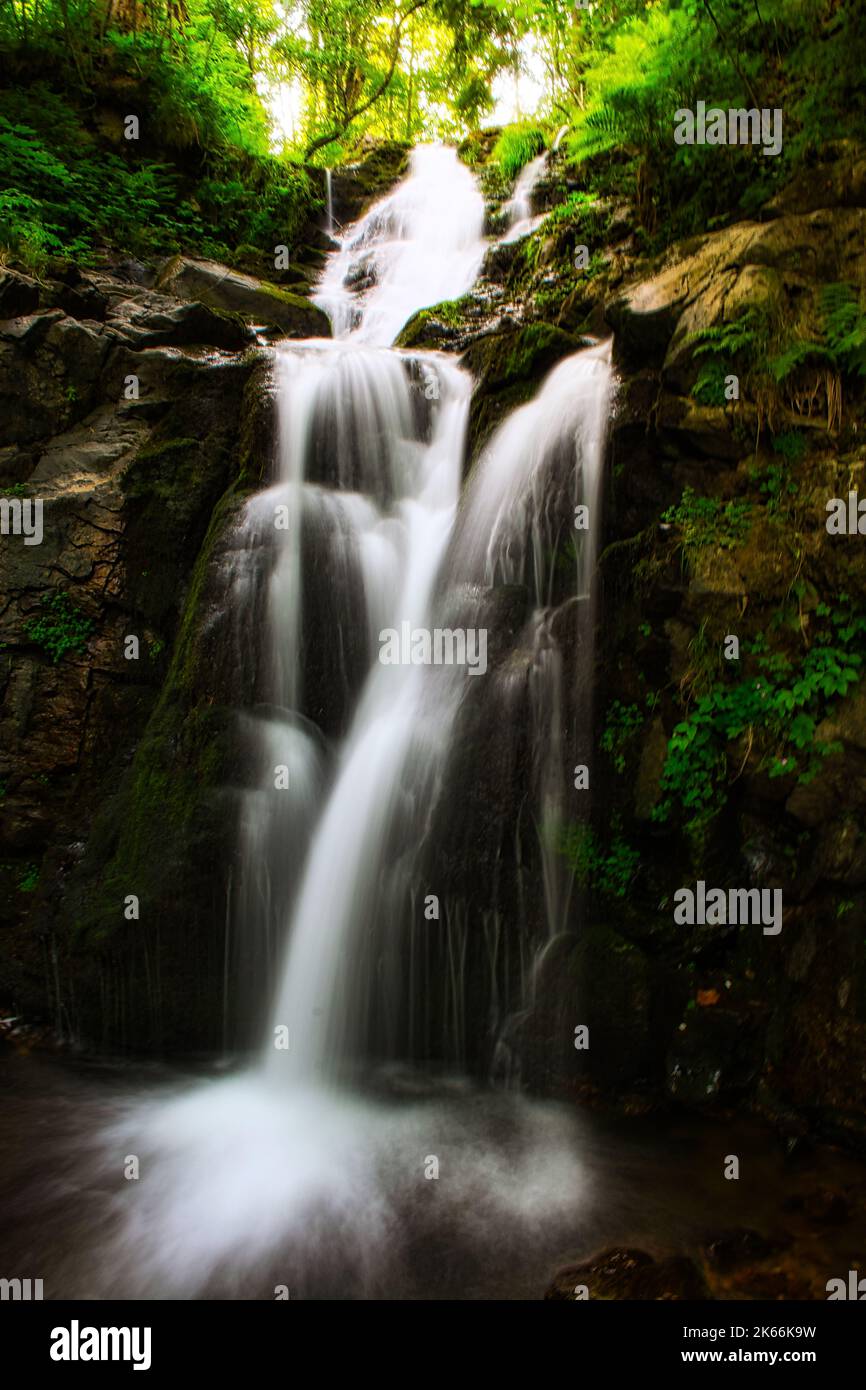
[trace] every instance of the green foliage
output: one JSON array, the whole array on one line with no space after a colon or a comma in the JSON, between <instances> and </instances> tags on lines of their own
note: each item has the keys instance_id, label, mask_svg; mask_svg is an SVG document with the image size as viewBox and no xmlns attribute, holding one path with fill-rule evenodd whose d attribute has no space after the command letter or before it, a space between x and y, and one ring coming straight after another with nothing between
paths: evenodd
<instances>
[{"instance_id":1,"label":"green foliage","mask_svg":"<svg viewBox=\"0 0 866 1390\"><path fill-rule=\"evenodd\" d=\"M597 199L594 195L579 191L571 193L554 207L552 211L545 218L542 229L543 234L551 234L573 225L586 226L593 231L597 225Z\"/></svg>"},{"instance_id":2,"label":"green foliage","mask_svg":"<svg viewBox=\"0 0 866 1390\"><path fill-rule=\"evenodd\" d=\"M605 723L600 742L602 749L611 756L614 768L619 773L624 772L626 764L625 753L628 744L643 723L643 715L636 704L626 705L615 699L607 709Z\"/></svg>"},{"instance_id":3,"label":"green foliage","mask_svg":"<svg viewBox=\"0 0 866 1390\"><path fill-rule=\"evenodd\" d=\"M805 365L829 368L843 375L866 377L866 315L861 309L858 293L849 284L837 283L822 287L819 304L820 340L800 339L790 344L770 362L770 370L777 383L783 382Z\"/></svg>"},{"instance_id":4,"label":"green foliage","mask_svg":"<svg viewBox=\"0 0 866 1390\"><path fill-rule=\"evenodd\" d=\"M42 596L41 605L43 612L41 617L28 619L23 626L28 640L43 648L51 658L53 664L57 665L66 652L83 650L93 627L92 621L74 608L67 594L59 590Z\"/></svg>"},{"instance_id":5,"label":"green foliage","mask_svg":"<svg viewBox=\"0 0 866 1390\"><path fill-rule=\"evenodd\" d=\"M567 826L562 835L561 849L574 873L577 882L583 888L591 888L600 893L621 899L625 897L636 874L639 863L639 853L623 837L618 820L614 820L611 827L614 832L605 844L590 826L578 823Z\"/></svg>"},{"instance_id":6,"label":"green foliage","mask_svg":"<svg viewBox=\"0 0 866 1390\"><path fill-rule=\"evenodd\" d=\"M800 430L787 430L773 437L772 445L774 452L779 453L788 463L799 463L805 455L807 447L806 435Z\"/></svg>"},{"instance_id":7,"label":"green foliage","mask_svg":"<svg viewBox=\"0 0 866 1390\"><path fill-rule=\"evenodd\" d=\"M592 4L588 12L572 11L571 23L564 0L524 0L524 6L541 35L556 88L555 109L570 115L569 147L575 159L592 161L590 184L621 198L624 183L629 187L642 224L652 244L661 247L677 236L705 232L737 215L753 216L792 172L826 151L828 131L862 139L866 131L866 98L861 77L866 60L866 34L859 6L826 0L808 7L799 0L666 0ZM698 99L721 109L781 108L784 112L784 141L781 154L770 159L754 146L676 145L672 137L676 111L694 110Z\"/></svg>"},{"instance_id":8,"label":"green foliage","mask_svg":"<svg viewBox=\"0 0 866 1390\"><path fill-rule=\"evenodd\" d=\"M734 320L702 329L690 335L688 341L694 344L694 357L707 359L692 389L693 396L704 405L723 406L727 403L725 378L730 375L746 376L765 354L769 326L766 316L752 305L746 311Z\"/></svg>"},{"instance_id":9,"label":"green foliage","mask_svg":"<svg viewBox=\"0 0 866 1390\"><path fill-rule=\"evenodd\" d=\"M0 241L38 274L50 257L61 255L87 262L99 244L113 244L139 256L183 250L224 256L229 245L246 241L269 247L295 237L309 216L316 199L306 171L271 157L254 159L213 152L210 172L195 182L171 164L149 160L136 164L96 142L81 124L77 112L42 82L24 92L0 92L0 188Z\"/></svg>"},{"instance_id":10,"label":"green foliage","mask_svg":"<svg viewBox=\"0 0 866 1390\"><path fill-rule=\"evenodd\" d=\"M410 141L422 134L453 138L475 128L483 114L494 106L491 85L495 75L513 64L514 4L468 3L464 0L411 0L399 7L377 0L298 0L271 50L278 80L301 82L304 96L301 124L306 158L323 159L328 165L351 154L365 134Z\"/></svg>"},{"instance_id":11,"label":"green foliage","mask_svg":"<svg viewBox=\"0 0 866 1390\"><path fill-rule=\"evenodd\" d=\"M40 872L39 867L35 864L29 864L18 882L18 891L26 893L34 892L37 887L40 879Z\"/></svg>"},{"instance_id":12,"label":"green foliage","mask_svg":"<svg viewBox=\"0 0 866 1390\"><path fill-rule=\"evenodd\" d=\"M755 640L749 650L750 673L735 681L721 680L696 702L687 715L672 731L662 778L662 799L653 814L656 821L668 820L676 804L695 822L717 811L724 802L728 765L728 749L731 742L748 735L761 751L762 763L772 777L795 774L803 784L813 780L824 757L839 749L836 743L815 741L817 726L826 717L837 697L844 696L862 677L866 660L866 615L854 611L847 596L840 596L840 605L833 610L821 603L814 614L823 621L811 647L795 659L767 649L765 638Z\"/></svg>"},{"instance_id":13,"label":"green foliage","mask_svg":"<svg viewBox=\"0 0 866 1390\"><path fill-rule=\"evenodd\" d=\"M543 130L535 125L525 123L506 126L499 137L493 151L492 157L507 178L512 179L516 177L524 166L544 150L546 142Z\"/></svg>"},{"instance_id":14,"label":"green foliage","mask_svg":"<svg viewBox=\"0 0 866 1390\"><path fill-rule=\"evenodd\" d=\"M727 502L712 497L700 496L690 487L686 487L679 503L667 509L661 516L662 523L679 527L684 550L711 546L730 550L742 542L748 531L751 521L751 506L748 501L735 499Z\"/></svg>"}]
</instances>

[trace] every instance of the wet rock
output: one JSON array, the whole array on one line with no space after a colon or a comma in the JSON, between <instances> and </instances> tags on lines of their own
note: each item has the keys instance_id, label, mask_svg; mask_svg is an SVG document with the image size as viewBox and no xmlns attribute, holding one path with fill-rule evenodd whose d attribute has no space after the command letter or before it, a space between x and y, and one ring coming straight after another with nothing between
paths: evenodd
<instances>
[{"instance_id":1,"label":"wet rock","mask_svg":"<svg viewBox=\"0 0 866 1390\"><path fill-rule=\"evenodd\" d=\"M112 304L108 311L108 326L117 339L139 350L168 346L210 346L236 351L251 343L255 336L241 316L207 306L200 302L180 303L170 297L146 293L136 300L124 300Z\"/></svg>"},{"instance_id":2,"label":"wet rock","mask_svg":"<svg viewBox=\"0 0 866 1390\"><path fill-rule=\"evenodd\" d=\"M585 1263L569 1267L559 1272L544 1295L546 1301L577 1301L581 1299L659 1301L704 1301L711 1297L700 1271L693 1261L683 1256L669 1256L658 1260L640 1249L619 1248L608 1251Z\"/></svg>"},{"instance_id":3,"label":"wet rock","mask_svg":"<svg viewBox=\"0 0 866 1390\"><path fill-rule=\"evenodd\" d=\"M709 1239L704 1246L703 1252L708 1264L721 1273L726 1273L743 1265L767 1259L790 1246L790 1238L770 1238L750 1229L737 1229L723 1232Z\"/></svg>"},{"instance_id":4,"label":"wet rock","mask_svg":"<svg viewBox=\"0 0 866 1390\"><path fill-rule=\"evenodd\" d=\"M94 284L82 279L76 286L65 286L60 289L56 301L66 314L74 318L100 322L105 320L107 301Z\"/></svg>"},{"instance_id":5,"label":"wet rock","mask_svg":"<svg viewBox=\"0 0 866 1390\"><path fill-rule=\"evenodd\" d=\"M384 196L407 172L411 147L401 142L380 141L375 143L361 159L351 165L342 165L332 173L332 197L335 220L344 225L357 220L368 210L372 203Z\"/></svg>"},{"instance_id":6,"label":"wet rock","mask_svg":"<svg viewBox=\"0 0 866 1390\"><path fill-rule=\"evenodd\" d=\"M763 1033L761 1011L746 1007L735 1007L726 1000L723 1005L710 1008L699 1006L687 1014L683 1023L674 1035L667 1059L667 1088L670 1096L688 1105L699 1106L710 1104L722 1097L744 1092L759 1074L763 1061Z\"/></svg>"},{"instance_id":7,"label":"wet rock","mask_svg":"<svg viewBox=\"0 0 866 1390\"><path fill-rule=\"evenodd\" d=\"M507 412L533 395L539 381L556 362L583 346L584 342L554 325L543 322L536 322L519 327L508 327L482 336L469 347L462 361L476 378L478 385L471 402L469 432L471 457Z\"/></svg>"},{"instance_id":8,"label":"wet rock","mask_svg":"<svg viewBox=\"0 0 866 1390\"><path fill-rule=\"evenodd\" d=\"M551 942L538 964L533 1007L523 1024L525 1075L537 1086L549 1087L552 1080L567 1078L586 1080L601 1091L616 1092L650 1083L662 1068L665 1000L664 974L641 949L609 926L600 924L584 925L579 933L560 936ZM588 1046L582 1050L575 1047L575 1029L579 1024L588 1028Z\"/></svg>"},{"instance_id":9,"label":"wet rock","mask_svg":"<svg viewBox=\"0 0 866 1390\"><path fill-rule=\"evenodd\" d=\"M821 1226L837 1226L846 1224L851 1215L851 1204L847 1196L839 1191L823 1188L804 1194L799 1194L787 1199L783 1205L784 1211L802 1213L811 1221Z\"/></svg>"}]
</instances>

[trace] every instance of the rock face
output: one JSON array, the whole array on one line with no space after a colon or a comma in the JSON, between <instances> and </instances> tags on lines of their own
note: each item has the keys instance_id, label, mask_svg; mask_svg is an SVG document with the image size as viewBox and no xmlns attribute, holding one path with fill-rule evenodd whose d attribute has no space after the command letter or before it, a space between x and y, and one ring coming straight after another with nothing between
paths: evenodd
<instances>
[{"instance_id":1,"label":"rock face","mask_svg":"<svg viewBox=\"0 0 866 1390\"><path fill-rule=\"evenodd\" d=\"M604 595L598 737L607 748L597 815L620 824L640 863L624 898L606 903L606 925L653 970L653 1015L640 1057L631 1064L632 1082L688 1106L756 1104L793 1138L807 1125L862 1148L865 1135L860 1078L866 1068L866 909L862 825L865 781L860 685L823 704L806 741L824 756L802 749L776 766L760 721L747 718L713 769L695 747L691 805L708 807L702 819L681 802L665 810L666 741L702 698L735 700L750 681L775 668L777 685L794 685L808 653L835 638L834 613L861 607L866 561L859 540L827 537L825 500L859 484L866 460L856 434L863 410L862 394L848 382L846 421L832 429L792 401L743 388L740 399L724 407L699 403L692 394L707 358L695 353L702 334L744 319L772 325L777 344L797 340L807 305L814 323L823 286L845 282L864 292L866 210L847 194L841 205L778 215L766 222L738 224L668 252L665 264L625 278L604 303L621 379L606 507L608 547L600 562ZM702 878L711 885L759 886L783 892L783 929L776 937L763 934L760 924L680 926L673 920L673 892ZM609 1047L586 1060L591 1079L603 1090L611 1087ZM633 710L636 727L617 745L616 708ZM694 506L727 520L721 530L703 529ZM783 743L800 704L775 726L774 740ZM723 643L730 633L739 640L740 659L726 662ZM671 506L675 520L658 524Z\"/></svg>"},{"instance_id":2,"label":"rock face","mask_svg":"<svg viewBox=\"0 0 866 1390\"><path fill-rule=\"evenodd\" d=\"M211 261L176 257L159 271L156 287L163 293L185 300L193 300L213 309L237 315L244 320L282 336L309 337L330 337L330 324L326 315L308 300L298 294Z\"/></svg>"},{"instance_id":3,"label":"rock face","mask_svg":"<svg viewBox=\"0 0 866 1390\"><path fill-rule=\"evenodd\" d=\"M0 921L0 995L24 1015L50 1020L61 1033L107 1044L166 1048L217 1044L220 1035L221 949L213 932L214 915L223 918L233 816L217 789L230 785L237 675L228 645L218 643L219 611L204 619L208 604L217 603L225 536L249 486L258 484L273 458L268 363L243 312L192 299L155 290L147 267L66 274L44 286L10 271L3 274L0 303L18 312L0 322L0 455L4 511L12 523L0 546L2 715L3 911ZM318 312L303 303L285 306L287 320L304 333L319 325ZM14 522L40 504L42 543L30 545ZM134 897L141 917L123 915ZM166 922L184 925L159 935Z\"/></svg>"},{"instance_id":4,"label":"rock face","mask_svg":"<svg viewBox=\"0 0 866 1390\"><path fill-rule=\"evenodd\" d=\"M406 143L381 141L362 151L362 157L352 165L343 166L334 171L332 178L332 197L334 217L337 224L344 225L356 221L407 172L411 149Z\"/></svg>"}]
</instances>

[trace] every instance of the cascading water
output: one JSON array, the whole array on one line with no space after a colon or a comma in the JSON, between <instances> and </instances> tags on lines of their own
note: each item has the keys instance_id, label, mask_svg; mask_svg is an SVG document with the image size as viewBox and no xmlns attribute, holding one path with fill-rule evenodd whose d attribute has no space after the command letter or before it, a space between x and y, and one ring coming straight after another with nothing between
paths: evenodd
<instances>
[{"instance_id":1,"label":"cascading water","mask_svg":"<svg viewBox=\"0 0 866 1390\"><path fill-rule=\"evenodd\" d=\"M333 198L332 171L329 166L325 171L326 213L326 225L325 230L329 236L333 236L335 225L334 221Z\"/></svg>"},{"instance_id":2,"label":"cascading water","mask_svg":"<svg viewBox=\"0 0 866 1390\"><path fill-rule=\"evenodd\" d=\"M383 345L391 344L410 316L420 308L462 295L472 286L479 272L486 247L483 238L484 206L472 175L451 150L438 146L419 146L412 154L412 174L347 233L326 270L315 300L330 316L335 338L352 333L355 341Z\"/></svg>"},{"instance_id":3,"label":"cascading water","mask_svg":"<svg viewBox=\"0 0 866 1390\"><path fill-rule=\"evenodd\" d=\"M401 1268L402 1241L426 1239L439 1219L425 1203L424 1163L450 1161L446 1222L495 1232L506 1214L515 1234L572 1206L579 1185L570 1124L555 1110L486 1094L481 1106L463 1079L444 1101L436 1084L404 1074L402 1100L369 1100L372 1064L466 1057L470 963L482 938L492 1026L514 1011L501 975L510 954L497 908L475 930L459 905L419 928L446 780L461 769L455 739L466 701L485 680L508 709L512 682L527 681L532 774L549 932L563 928L568 894L550 832L562 818L566 743L562 687L563 658L551 604L551 557L561 543L562 495L589 506L593 524L574 547L579 605L590 601L610 367L603 348L571 358L554 371L536 400L507 421L483 455L457 516L471 379L435 353L404 354L386 347L417 308L466 293L484 260L483 205L474 181L452 151L434 147L414 152L410 177L346 233L326 269L316 298L332 317L335 339L286 343L276 353L279 442L276 482L249 503L239 525L231 599L264 616L266 657L261 704L244 714L258 780L245 796L240 827L243 873L235 910L235 946L270 962L273 997L259 1064L235 1076L135 1108L106 1138L141 1154L151 1180L126 1204L114 1275L136 1290L169 1294L248 1285L256 1270L308 1295L350 1273L356 1293L370 1293ZM464 666L384 665L377 657L383 629L481 628L501 586L526 585L533 603L515 659L498 663L477 683ZM267 557L267 581L251 581L250 556ZM339 1262L331 1266L327 1241L339 1231ZM513 709L527 712L515 685Z\"/></svg>"},{"instance_id":4,"label":"cascading water","mask_svg":"<svg viewBox=\"0 0 866 1390\"><path fill-rule=\"evenodd\" d=\"M532 213L532 196L536 186L543 176L547 166L548 155L546 150L523 167L519 174L511 197L505 204L503 210L507 217L506 229L501 239L502 243L509 243L526 236L538 226L542 219Z\"/></svg>"}]
</instances>

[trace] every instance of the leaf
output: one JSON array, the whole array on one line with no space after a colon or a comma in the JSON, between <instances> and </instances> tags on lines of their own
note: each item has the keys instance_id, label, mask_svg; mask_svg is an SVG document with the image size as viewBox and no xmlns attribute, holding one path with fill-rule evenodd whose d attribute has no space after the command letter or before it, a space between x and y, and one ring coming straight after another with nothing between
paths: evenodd
<instances>
[{"instance_id":1,"label":"leaf","mask_svg":"<svg viewBox=\"0 0 866 1390\"><path fill-rule=\"evenodd\" d=\"M696 996L697 1004L702 1007L710 1007L716 1005L719 1001L721 997L720 992L713 988L702 990L698 990Z\"/></svg>"}]
</instances>

